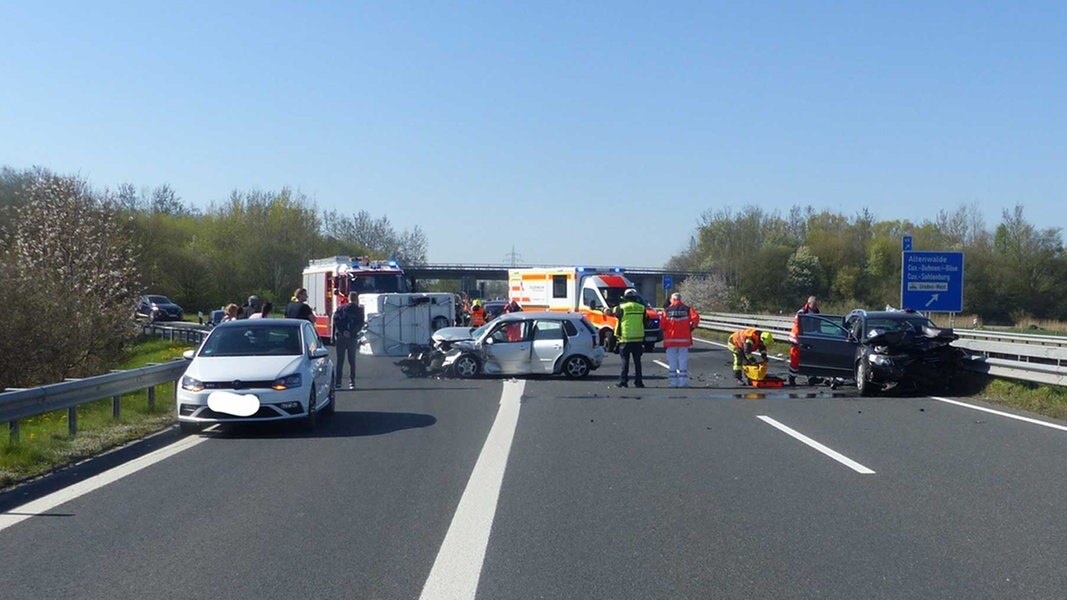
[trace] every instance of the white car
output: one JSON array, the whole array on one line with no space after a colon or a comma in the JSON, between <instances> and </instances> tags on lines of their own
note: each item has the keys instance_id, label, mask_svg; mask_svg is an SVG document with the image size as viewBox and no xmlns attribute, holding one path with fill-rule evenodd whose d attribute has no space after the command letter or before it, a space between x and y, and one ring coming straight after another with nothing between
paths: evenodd
<instances>
[{"instance_id":1,"label":"white car","mask_svg":"<svg viewBox=\"0 0 1067 600\"><path fill-rule=\"evenodd\" d=\"M327 349L308 321L296 319L254 319L223 322L213 329L198 350L185 352L183 356L191 362L181 380L176 396L178 420L183 432L196 432L205 425L217 423L241 423L301 420L307 429L314 428L317 414L331 414L336 408L333 387L334 367Z\"/></svg>"},{"instance_id":2,"label":"white car","mask_svg":"<svg viewBox=\"0 0 1067 600\"><path fill-rule=\"evenodd\" d=\"M474 377L478 375L559 374L576 379L585 377L601 366L605 351L599 344L596 328L581 314L549 311L506 313L477 329L464 331L460 328L443 329L435 333L435 344L451 339L443 363L445 372L460 378Z\"/></svg>"}]
</instances>

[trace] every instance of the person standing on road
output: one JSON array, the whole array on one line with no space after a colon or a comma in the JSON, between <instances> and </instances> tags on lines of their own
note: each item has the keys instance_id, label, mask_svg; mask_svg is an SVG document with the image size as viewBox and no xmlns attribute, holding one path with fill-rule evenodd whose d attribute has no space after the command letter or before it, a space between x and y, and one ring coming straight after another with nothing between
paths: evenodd
<instances>
[{"instance_id":1,"label":"person standing on road","mask_svg":"<svg viewBox=\"0 0 1067 600\"><path fill-rule=\"evenodd\" d=\"M297 288L294 292L292 299L286 307L284 314L285 318L289 318L304 319L315 325L315 319L313 311L307 303L308 293L306 288Z\"/></svg>"},{"instance_id":2,"label":"person standing on road","mask_svg":"<svg viewBox=\"0 0 1067 600\"><path fill-rule=\"evenodd\" d=\"M692 331L699 325L700 317L696 310L683 303L680 293L676 292L670 295L669 303L664 312L664 317L661 323L664 334L663 344L667 354L669 373L668 379L670 387L688 387L688 351L693 343Z\"/></svg>"},{"instance_id":3,"label":"person standing on road","mask_svg":"<svg viewBox=\"0 0 1067 600\"><path fill-rule=\"evenodd\" d=\"M813 295L808 297L807 302L795 314L794 319L789 337L790 344L789 367L791 377L795 377L799 370L799 354L798 337L800 334L800 316L806 314L819 314L818 301L816 296ZM817 378L808 378L814 381Z\"/></svg>"},{"instance_id":4,"label":"person standing on road","mask_svg":"<svg viewBox=\"0 0 1067 600\"><path fill-rule=\"evenodd\" d=\"M260 298L256 295L249 296L245 305L241 307L241 310L239 316L240 319L247 319L252 317L252 316L260 311Z\"/></svg>"},{"instance_id":5,"label":"person standing on road","mask_svg":"<svg viewBox=\"0 0 1067 600\"><path fill-rule=\"evenodd\" d=\"M769 332L762 332L758 329L751 328L736 331L729 337L729 346L733 356L733 372L736 380L743 383L742 364L752 364L756 362L755 356L757 352L765 363L767 359L767 344L774 339Z\"/></svg>"},{"instance_id":6,"label":"person standing on road","mask_svg":"<svg viewBox=\"0 0 1067 600\"><path fill-rule=\"evenodd\" d=\"M334 341L337 351L337 367L335 373L335 389L341 389L344 367L346 360L349 368L349 389L355 389L356 361L356 351L358 347L358 337L364 323L364 309L359 305L357 292L350 292L347 297L347 302L335 311L333 318L333 333Z\"/></svg>"},{"instance_id":7,"label":"person standing on road","mask_svg":"<svg viewBox=\"0 0 1067 600\"><path fill-rule=\"evenodd\" d=\"M485 324L485 310L482 306L481 299L475 299L470 310L470 327L479 327Z\"/></svg>"},{"instance_id":8,"label":"person standing on road","mask_svg":"<svg viewBox=\"0 0 1067 600\"><path fill-rule=\"evenodd\" d=\"M635 387L644 388L641 359L643 352L645 330L644 323L646 308L644 304L638 301L638 295L635 289L629 288L624 291L620 304L607 310L606 314L615 316L619 319L618 334L618 340L622 362L622 369L617 387L628 387L629 366L631 357L633 358Z\"/></svg>"}]
</instances>

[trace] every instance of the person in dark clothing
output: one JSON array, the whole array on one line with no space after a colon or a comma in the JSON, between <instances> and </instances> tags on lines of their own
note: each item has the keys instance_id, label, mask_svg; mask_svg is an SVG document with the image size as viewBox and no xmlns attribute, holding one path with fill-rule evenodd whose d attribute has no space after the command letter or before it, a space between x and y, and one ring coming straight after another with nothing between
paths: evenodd
<instances>
[{"instance_id":1,"label":"person in dark clothing","mask_svg":"<svg viewBox=\"0 0 1067 600\"><path fill-rule=\"evenodd\" d=\"M286 306L284 314L285 318L290 318L303 319L315 324L315 317L312 309L307 303L308 293L306 288L299 288L295 291L290 303Z\"/></svg>"},{"instance_id":2,"label":"person in dark clothing","mask_svg":"<svg viewBox=\"0 0 1067 600\"><path fill-rule=\"evenodd\" d=\"M260 298L256 295L251 295L248 299L245 305L242 306L239 315L238 319L248 319L254 314L260 313Z\"/></svg>"},{"instance_id":3,"label":"person in dark clothing","mask_svg":"<svg viewBox=\"0 0 1067 600\"><path fill-rule=\"evenodd\" d=\"M336 310L333 316L333 337L337 352L337 367L335 373L335 389L341 389L344 367L346 360L349 368L349 389L355 389L356 359L356 351L358 347L358 337L364 323L364 308L358 304L358 293L350 292L347 297L348 301Z\"/></svg>"},{"instance_id":4,"label":"person in dark clothing","mask_svg":"<svg viewBox=\"0 0 1067 600\"><path fill-rule=\"evenodd\" d=\"M513 299L504 307L503 312L507 313L520 312L523 310L520 304L514 299Z\"/></svg>"}]
</instances>

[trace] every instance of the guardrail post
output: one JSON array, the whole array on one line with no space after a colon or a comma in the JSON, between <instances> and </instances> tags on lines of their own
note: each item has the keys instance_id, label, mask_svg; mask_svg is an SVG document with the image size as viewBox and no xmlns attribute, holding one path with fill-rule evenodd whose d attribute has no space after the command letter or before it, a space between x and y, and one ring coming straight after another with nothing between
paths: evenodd
<instances>
[{"instance_id":1,"label":"guardrail post","mask_svg":"<svg viewBox=\"0 0 1067 600\"><path fill-rule=\"evenodd\" d=\"M150 411L154 410L155 406L156 386L152 386L147 389L147 395L148 407Z\"/></svg>"},{"instance_id":2,"label":"guardrail post","mask_svg":"<svg viewBox=\"0 0 1067 600\"><path fill-rule=\"evenodd\" d=\"M19 441L19 423L17 420L9 421L9 438L11 444L17 444Z\"/></svg>"},{"instance_id":3,"label":"guardrail post","mask_svg":"<svg viewBox=\"0 0 1067 600\"><path fill-rule=\"evenodd\" d=\"M77 406L72 406L67 409L68 426L68 430L70 437L74 437L77 432Z\"/></svg>"},{"instance_id":4,"label":"guardrail post","mask_svg":"<svg viewBox=\"0 0 1067 600\"><path fill-rule=\"evenodd\" d=\"M117 420L120 416L121 404L121 395L116 395L112 397L112 413L113 419Z\"/></svg>"}]
</instances>

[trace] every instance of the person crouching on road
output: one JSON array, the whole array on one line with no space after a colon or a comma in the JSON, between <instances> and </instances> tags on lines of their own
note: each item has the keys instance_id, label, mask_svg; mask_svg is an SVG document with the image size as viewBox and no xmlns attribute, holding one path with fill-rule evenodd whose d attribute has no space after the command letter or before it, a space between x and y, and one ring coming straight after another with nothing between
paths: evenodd
<instances>
[{"instance_id":1,"label":"person crouching on road","mask_svg":"<svg viewBox=\"0 0 1067 600\"><path fill-rule=\"evenodd\" d=\"M335 389L341 389L344 367L346 360L349 368L349 389L355 389L356 361L356 351L358 347L358 337L364 323L364 310L358 303L358 293L350 292L347 297L347 302L335 311L333 317L333 335L337 353L337 362L335 374Z\"/></svg>"},{"instance_id":2,"label":"person crouching on road","mask_svg":"<svg viewBox=\"0 0 1067 600\"><path fill-rule=\"evenodd\" d=\"M688 350L693 345L692 331L699 325L700 317L696 310L683 303L680 293L674 292L670 297L669 303L664 312L664 317L661 323L664 334L663 344L665 348L668 361L670 387L687 387L689 382L687 366L688 362Z\"/></svg>"},{"instance_id":3,"label":"person crouching on road","mask_svg":"<svg viewBox=\"0 0 1067 600\"><path fill-rule=\"evenodd\" d=\"M736 380L743 383L742 364L755 364L757 353L765 363L767 359L767 344L774 340L770 332L763 332L755 328L736 330L729 338L729 346L733 356L733 372Z\"/></svg>"},{"instance_id":4,"label":"person crouching on road","mask_svg":"<svg viewBox=\"0 0 1067 600\"><path fill-rule=\"evenodd\" d=\"M646 311L645 305L638 301L638 296L635 289L627 288L624 293L620 304L607 310L606 314L615 316L620 320L617 334L622 362L622 369L617 387L628 387L628 379L630 359L633 358L635 387L644 388L641 359L643 352L644 337L645 333L644 322Z\"/></svg>"}]
</instances>

